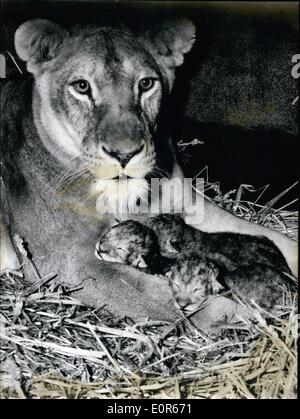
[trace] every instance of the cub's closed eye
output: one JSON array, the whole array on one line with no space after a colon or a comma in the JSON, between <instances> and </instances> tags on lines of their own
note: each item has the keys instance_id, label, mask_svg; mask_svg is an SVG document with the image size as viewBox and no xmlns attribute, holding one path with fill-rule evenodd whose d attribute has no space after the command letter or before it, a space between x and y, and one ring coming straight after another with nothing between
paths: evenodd
<instances>
[{"instance_id":1,"label":"cub's closed eye","mask_svg":"<svg viewBox=\"0 0 300 419\"><path fill-rule=\"evenodd\" d=\"M121 251L125 253L127 252L122 248L118 247L117 250L119 251Z\"/></svg>"},{"instance_id":2,"label":"cub's closed eye","mask_svg":"<svg viewBox=\"0 0 300 419\"><path fill-rule=\"evenodd\" d=\"M174 250L179 251L181 250L181 246L182 247L180 242L175 240L171 240L170 243L174 249Z\"/></svg>"},{"instance_id":3,"label":"cub's closed eye","mask_svg":"<svg viewBox=\"0 0 300 419\"><path fill-rule=\"evenodd\" d=\"M79 80L72 83L72 85L75 91L80 94L85 95L89 93L90 91L90 85L88 81L81 79L83 80Z\"/></svg>"},{"instance_id":4,"label":"cub's closed eye","mask_svg":"<svg viewBox=\"0 0 300 419\"><path fill-rule=\"evenodd\" d=\"M148 77L146 78L142 78L139 82L139 89L141 92L145 92L148 91L154 86L156 79Z\"/></svg>"}]
</instances>

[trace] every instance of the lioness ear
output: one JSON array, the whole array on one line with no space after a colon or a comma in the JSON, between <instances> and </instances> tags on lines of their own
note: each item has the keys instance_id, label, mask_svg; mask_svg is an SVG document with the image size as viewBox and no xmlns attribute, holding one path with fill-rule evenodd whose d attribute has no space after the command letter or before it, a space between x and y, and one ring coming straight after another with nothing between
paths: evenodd
<instances>
[{"instance_id":1,"label":"lioness ear","mask_svg":"<svg viewBox=\"0 0 300 419\"><path fill-rule=\"evenodd\" d=\"M14 40L16 52L21 59L27 62L27 69L31 72L36 72L37 68L43 63L49 61L55 57L59 48L63 41L68 35L67 31L58 25L50 21L42 19L33 19L22 24L16 31Z\"/></svg>"},{"instance_id":2,"label":"lioness ear","mask_svg":"<svg viewBox=\"0 0 300 419\"><path fill-rule=\"evenodd\" d=\"M165 21L156 31L152 31L152 39L156 47L158 53L166 58L168 58L170 67L176 67L182 65L184 58L184 54L190 51L195 41L195 26L190 20L186 19Z\"/></svg>"},{"instance_id":3,"label":"lioness ear","mask_svg":"<svg viewBox=\"0 0 300 419\"><path fill-rule=\"evenodd\" d=\"M220 281L220 270L218 266L215 262L215 260L210 259L207 263L207 267L209 275L208 275L210 279L211 283L211 287L213 294L216 294L222 290L226 288L225 287Z\"/></svg>"},{"instance_id":4,"label":"lioness ear","mask_svg":"<svg viewBox=\"0 0 300 419\"><path fill-rule=\"evenodd\" d=\"M173 83L174 77L174 71L176 67L182 65L184 60L184 54L190 51L195 41L195 36L196 30L194 24L188 19L170 20L164 22L157 27L146 32L145 35L146 44L165 71L170 83L170 88Z\"/></svg>"},{"instance_id":5,"label":"lioness ear","mask_svg":"<svg viewBox=\"0 0 300 419\"><path fill-rule=\"evenodd\" d=\"M120 222L117 218L113 218L113 219L110 225L110 228L117 226Z\"/></svg>"}]
</instances>

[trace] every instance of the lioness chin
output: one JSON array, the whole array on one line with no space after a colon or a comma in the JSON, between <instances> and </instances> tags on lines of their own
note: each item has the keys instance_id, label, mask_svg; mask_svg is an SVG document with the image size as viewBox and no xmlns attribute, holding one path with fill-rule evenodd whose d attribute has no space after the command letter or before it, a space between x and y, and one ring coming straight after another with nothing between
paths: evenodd
<instances>
[{"instance_id":1,"label":"lioness chin","mask_svg":"<svg viewBox=\"0 0 300 419\"><path fill-rule=\"evenodd\" d=\"M138 318L145 316L173 320L176 314L168 284L159 279L132 269L97 260L94 256L94 247L100 233L110 225L116 214L104 214L103 208L111 213L116 204L114 196L122 200L122 205L145 199L151 177L182 178L182 173L176 160L173 144L161 122L164 105L173 85L176 68L183 63L184 56L191 48L195 40L195 28L189 20L166 22L159 27L141 34L134 34L124 27L80 26L67 30L48 20L34 19L21 25L15 35L15 49L20 58L26 62L28 71L33 75L32 98L24 108L18 109L8 104L5 109L2 153L3 157L2 174L5 186L4 206L7 212L4 217L10 234L18 233L28 242L41 275L56 272L62 282L83 286L77 296L85 303L95 306L107 305L113 313ZM205 201L203 221L192 223L207 231L231 231L266 235L275 242L287 258L292 270L296 270L296 244L275 232L241 220ZM10 259L15 263L7 235L3 234L3 244L7 250L1 267L9 267ZM207 316L215 316L215 309L208 307ZM113 190L121 186L121 195L113 194ZM28 278L32 277L29 268L25 266ZM121 183L127 178L126 189ZM8 85L4 94L10 95Z\"/></svg>"}]
</instances>

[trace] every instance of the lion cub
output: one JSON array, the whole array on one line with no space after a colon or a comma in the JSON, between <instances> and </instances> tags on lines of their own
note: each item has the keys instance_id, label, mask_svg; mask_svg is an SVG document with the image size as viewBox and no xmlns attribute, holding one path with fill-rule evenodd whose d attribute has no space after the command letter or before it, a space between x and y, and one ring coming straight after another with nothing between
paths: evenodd
<instances>
[{"instance_id":1,"label":"lion cub","mask_svg":"<svg viewBox=\"0 0 300 419\"><path fill-rule=\"evenodd\" d=\"M209 298L223 291L230 291L236 293L243 298L247 300L255 300L258 305L271 312L274 310L275 306L283 303L283 291L289 289L291 285L290 281L285 275L273 268L266 265L259 265L255 264L246 266L239 266L236 270L227 271L220 263L218 259L215 259L213 254L209 257L202 256L196 252L185 252L179 256L171 268L169 275L169 283L176 301L182 310L188 312L193 311Z\"/></svg>"},{"instance_id":2,"label":"lion cub","mask_svg":"<svg viewBox=\"0 0 300 419\"><path fill-rule=\"evenodd\" d=\"M162 254L170 254L185 251L196 251L197 253L208 254L217 252L223 255L227 258L227 264L230 264L230 260L240 266L248 266L254 264L265 264L286 273L292 274L283 255L274 243L264 236L255 236L243 234L226 232L214 233L207 233L186 224L184 220L178 215L167 214L163 214L148 219L145 224L157 234L159 244Z\"/></svg>"},{"instance_id":3,"label":"lion cub","mask_svg":"<svg viewBox=\"0 0 300 419\"><path fill-rule=\"evenodd\" d=\"M146 269L153 273L161 273L164 268L166 260L161 255L157 236L153 230L146 226L136 221L129 220L121 222L110 229L96 244L96 249L95 254L99 259L110 262L121 263L133 266L142 269Z\"/></svg>"}]
</instances>

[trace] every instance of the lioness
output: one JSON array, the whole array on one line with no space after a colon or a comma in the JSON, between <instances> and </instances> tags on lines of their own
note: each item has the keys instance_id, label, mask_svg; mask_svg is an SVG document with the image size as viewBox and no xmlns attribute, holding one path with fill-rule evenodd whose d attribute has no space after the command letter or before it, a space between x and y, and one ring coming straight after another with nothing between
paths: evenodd
<instances>
[{"instance_id":1,"label":"lioness","mask_svg":"<svg viewBox=\"0 0 300 419\"><path fill-rule=\"evenodd\" d=\"M140 272L132 268L97 260L94 255L94 246L101 232L110 225L113 215L102 216L102 206L115 204L109 199L125 175L130 181L119 197L125 204L143 198L150 178L162 174L171 178L183 176L176 159L173 144L161 122L162 114L166 110L163 105L173 85L176 68L183 63L184 56L191 48L195 40L195 27L189 20L166 22L159 27L141 34L134 34L123 27L80 26L67 30L48 20L34 19L22 24L15 33L15 48L19 57L27 63L27 68L34 78L33 86L25 84L17 90L4 92L5 114L2 143L2 176L5 184L4 199L5 213L1 251L8 259L2 261L2 268L16 261L6 230L10 234L19 233L28 243L41 275L57 273L64 283L83 286L76 294L85 303L98 307L106 305L113 313L138 318L145 316L171 320L176 316L169 287L158 278ZM296 243L275 232L241 220L205 201L204 220L197 226L206 231L228 231L269 236L283 252L292 270L296 271ZM29 271L26 278L34 277ZM14 105L25 102L24 107ZM30 91L29 100L25 92Z\"/></svg>"}]
</instances>

